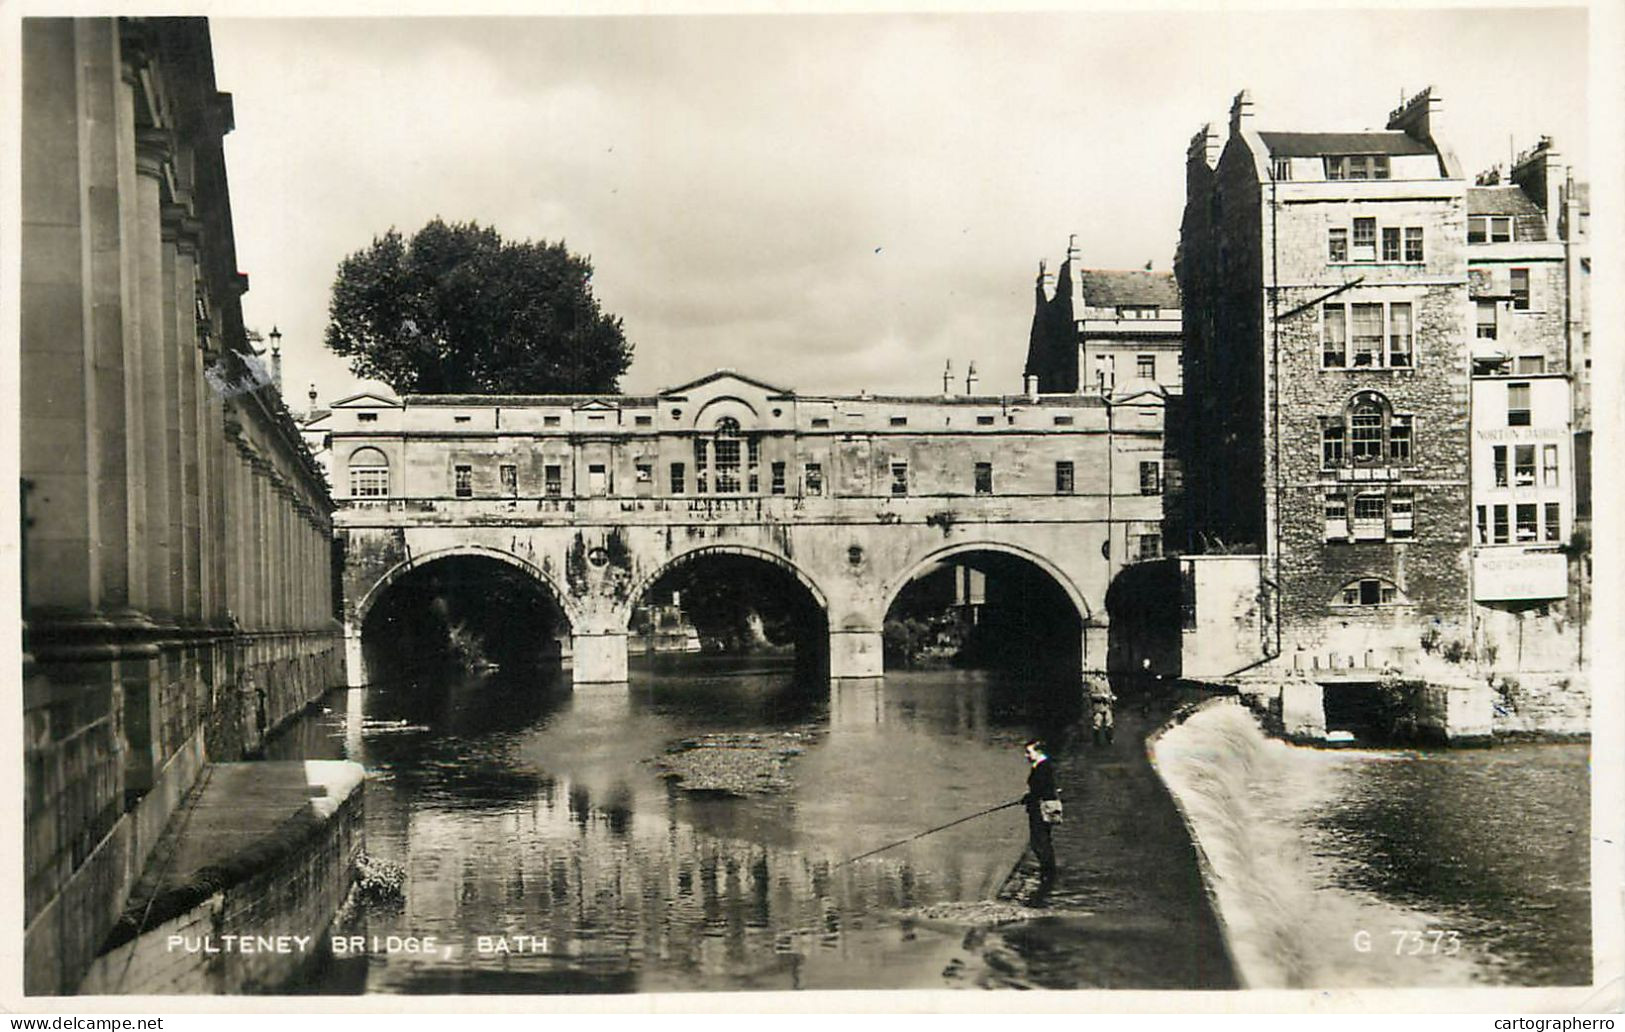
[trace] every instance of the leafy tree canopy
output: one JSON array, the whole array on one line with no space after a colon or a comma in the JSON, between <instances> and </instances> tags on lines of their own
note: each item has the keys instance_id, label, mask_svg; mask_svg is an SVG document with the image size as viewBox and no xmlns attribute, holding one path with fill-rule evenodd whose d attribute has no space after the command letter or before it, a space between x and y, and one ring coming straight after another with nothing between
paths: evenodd
<instances>
[{"instance_id":1,"label":"leafy tree canopy","mask_svg":"<svg viewBox=\"0 0 1625 1032\"><path fill-rule=\"evenodd\" d=\"M408 240L393 228L341 262L333 289L326 343L337 354L348 357L355 375L382 381L400 393L613 393L632 359L633 346L625 339L621 320L602 311L591 290L592 265L588 259L571 254L562 242L504 241L495 230L472 222L449 224L436 217Z\"/></svg>"}]
</instances>

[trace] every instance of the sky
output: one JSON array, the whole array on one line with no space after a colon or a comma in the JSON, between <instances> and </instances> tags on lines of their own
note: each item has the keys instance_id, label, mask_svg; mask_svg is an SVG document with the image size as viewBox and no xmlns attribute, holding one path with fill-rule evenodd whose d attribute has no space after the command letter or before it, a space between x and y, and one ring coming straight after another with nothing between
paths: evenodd
<instances>
[{"instance_id":1,"label":"sky","mask_svg":"<svg viewBox=\"0 0 1625 1032\"><path fill-rule=\"evenodd\" d=\"M249 327L282 331L285 395L299 409L312 382L323 404L358 388L345 363L321 346L337 263L392 227L409 234L434 217L491 225L507 238L560 240L595 263L594 293L637 348L622 390L648 393L728 367L800 393L938 392L944 363L977 363L982 391L1019 393L1039 259L1056 268L1073 234L1085 267L1171 269L1183 199L1184 156L1189 138L1208 121L1224 132L1232 96L1249 88L1259 129L1378 129L1402 98L1432 83L1443 100L1445 131L1470 175L1551 134L1564 157L1587 176L1587 13L1570 7L1443 10L607 17L212 20L218 88L233 94L236 130L225 140L239 268L251 277L243 308Z\"/></svg>"}]
</instances>

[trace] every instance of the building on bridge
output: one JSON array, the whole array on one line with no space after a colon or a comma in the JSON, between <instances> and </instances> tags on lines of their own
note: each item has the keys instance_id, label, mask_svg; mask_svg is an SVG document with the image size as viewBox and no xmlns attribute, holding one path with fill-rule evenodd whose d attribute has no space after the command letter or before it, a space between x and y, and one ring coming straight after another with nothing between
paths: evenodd
<instances>
[{"instance_id":1,"label":"building on bridge","mask_svg":"<svg viewBox=\"0 0 1625 1032\"><path fill-rule=\"evenodd\" d=\"M1161 553L1164 396L1151 390L1120 398L1090 394L805 395L726 370L689 383L641 396L354 396L336 401L305 430L329 443L340 508L334 519L346 555L344 594L352 678L364 677L362 641L377 603L414 570L460 555L523 569L550 599L570 645L576 682L625 681L628 628L641 599L667 571L695 562L756 560L782 572L828 635L819 643L834 677L879 675L883 669L881 631L889 607L908 583L951 562L1007 573L1074 627L1052 647L1075 667L1103 669L1107 661L1106 588L1123 565Z\"/></svg>"},{"instance_id":2,"label":"building on bridge","mask_svg":"<svg viewBox=\"0 0 1625 1032\"><path fill-rule=\"evenodd\" d=\"M246 340L239 300L248 280L237 271L221 137L233 127L230 96L216 91L208 28L204 19L24 19L22 30L20 347L25 769L25 988L32 993L70 993L108 934L172 812L208 761L241 759L278 723L342 677L342 653L332 598L331 501L326 486Z\"/></svg>"}]
</instances>

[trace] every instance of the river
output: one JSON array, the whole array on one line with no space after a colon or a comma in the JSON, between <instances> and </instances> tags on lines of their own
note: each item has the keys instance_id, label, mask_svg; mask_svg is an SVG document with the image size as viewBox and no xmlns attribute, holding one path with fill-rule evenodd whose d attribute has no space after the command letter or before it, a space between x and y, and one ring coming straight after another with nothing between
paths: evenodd
<instances>
[{"instance_id":1,"label":"river","mask_svg":"<svg viewBox=\"0 0 1625 1032\"><path fill-rule=\"evenodd\" d=\"M636 667L630 687L574 689L560 675L470 676L448 682L388 685L338 692L272 744L270 759L351 758L368 767L365 832L368 852L403 864L408 875L400 907L368 906L356 931L369 937L367 954L334 958L306 991L387 993L592 992L825 988L939 988L965 933L907 920L909 907L992 898L1020 855L1026 832L1020 809L1005 810L852 864L845 859L1021 794L1027 769L1018 746L1034 732L1057 736L1076 713L1044 703L1043 691L960 670L892 674L883 681L804 687L780 661L684 656ZM788 759L789 786L777 792L741 797L689 793L662 775L655 762L676 742L726 732L770 734L798 751ZM381 952L392 937L436 940L433 952Z\"/></svg>"},{"instance_id":2,"label":"river","mask_svg":"<svg viewBox=\"0 0 1625 1032\"><path fill-rule=\"evenodd\" d=\"M1576 743L1504 743L1488 749L1332 750L1298 747L1264 736L1254 715L1237 704L1211 705L1163 736L1154 747L1157 765L1184 810L1205 854L1237 966L1249 988L1409 987L1588 984L1591 980L1589 745Z\"/></svg>"}]
</instances>

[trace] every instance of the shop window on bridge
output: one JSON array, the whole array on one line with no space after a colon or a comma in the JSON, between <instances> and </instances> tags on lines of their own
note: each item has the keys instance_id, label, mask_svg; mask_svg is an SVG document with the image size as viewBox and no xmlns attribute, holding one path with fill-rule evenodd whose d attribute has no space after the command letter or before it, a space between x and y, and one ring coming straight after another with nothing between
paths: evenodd
<instances>
[{"instance_id":1,"label":"shop window on bridge","mask_svg":"<svg viewBox=\"0 0 1625 1032\"><path fill-rule=\"evenodd\" d=\"M546 464L544 468L544 493L549 497L558 497L562 495L562 466L558 464Z\"/></svg>"},{"instance_id":2,"label":"shop window on bridge","mask_svg":"<svg viewBox=\"0 0 1625 1032\"><path fill-rule=\"evenodd\" d=\"M454 496L460 498L468 498L473 496L472 481L472 467L468 465L455 465L454 470Z\"/></svg>"},{"instance_id":3,"label":"shop window on bridge","mask_svg":"<svg viewBox=\"0 0 1625 1032\"><path fill-rule=\"evenodd\" d=\"M686 484L685 465L681 462L672 462L669 469L670 485L671 494L680 495L686 493Z\"/></svg>"},{"instance_id":4,"label":"shop window on bridge","mask_svg":"<svg viewBox=\"0 0 1625 1032\"><path fill-rule=\"evenodd\" d=\"M786 463L779 461L770 464L771 479L770 484L770 492L775 495L782 495L786 493Z\"/></svg>"},{"instance_id":5,"label":"shop window on bridge","mask_svg":"<svg viewBox=\"0 0 1625 1032\"><path fill-rule=\"evenodd\" d=\"M709 442L703 438L696 438L694 442L694 467L695 493L704 494L708 493L709 470L708 465L708 452Z\"/></svg>"},{"instance_id":6,"label":"shop window on bridge","mask_svg":"<svg viewBox=\"0 0 1625 1032\"><path fill-rule=\"evenodd\" d=\"M748 460L747 464L748 480L747 492L751 494L758 494L760 490L759 483L760 448L759 440L755 438L750 438L746 441Z\"/></svg>"},{"instance_id":7,"label":"shop window on bridge","mask_svg":"<svg viewBox=\"0 0 1625 1032\"><path fill-rule=\"evenodd\" d=\"M810 463L804 464L803 475L803 489L805 494L809 496L822 496L824 492L824 478L821 463Z\"/></svg>"},{"instance_id":8,"label":"shop window on bridge","mask_svg":"<svg viewBox=\"0 0 1625 1032\"><path fill-rule=\"evenodd\" d=\"M993 493L993 470L991 462L976 462L974 468L974 491L976 495L989 495Z\"/></svg>"},{"instance_id":9,"label":"shop window on bridge","mask_svg":"<svg viewBox=\"0 0 1625 1032\"><path fill-rule=\"evenodd\" d=\"M588 469L588 493L592 496L604 496L608 494L610 489L607 467L602 464L589 464Z\"/></svg>"},{"instance_id":10,"label":"shop window on bridge","mask_svg":"<svg viewBox=\"0 0 1625 1032\"><path fill-rule=\"evenodd\" d=\"M1069 495L1074 493L1074 463L1070 461L1058 461L1055 465L1055 490L1057 494Z\"/></svg>"},{"instance_id":11,"label":"shop window on bridge","mask_svg":"<svg viewBox=\"0 0 1625 1032\"><path fill-rule=\"evenodd\" d=\"M353 452L349 460L350 486L351 498L381 498L389 496L390 488L388 460L384 453L375 448L363 448Z\"/></svg>"},{"instance_id":12,"label":"shop window on bridge","mask_svg":"<svg viewBox=\"0 0 1625 1032\"><path fill-rule=\"evenodd\" d=\"M1137 560L1142 561L1147 561L1160 558L1162 553L1160 533L1143 533L1138 536Z\"/></svg>"},{"instance_id":13,"label":"shop window on bridge","mask_svg":"<svg viewBox=\"0 0 1625 1032\"><path fill-rule=\"evenodd\" d=\"M516 497L518 493L517 480L517 466L503 463L499 468L501 487L503 494L509 497Z\"/></svg>"},{"instance_id":14,"label":"shop window on bridge","mask_svg":"<svg viewBox=\"0 0 1625 1032\"><path fill-rule=\"evenodd\" d=\"M908 466L906 462L893 462L890 467L891 473L890 491L893 496L902 496L908 494Z\"/></svg>"},{"instance_id":15,"label":"shop window on bridge","mask_svg":"<svg viewBox=\"0 0 1625 1032\"><path fill-rule=\"evenodd\" d=\"M715 475L715 493L722 494L740 493L740 480L741 462L740 441L732 438L719 438L714 443Z\"/></svg>"}]
</instances>

